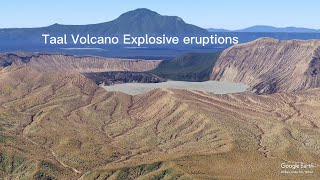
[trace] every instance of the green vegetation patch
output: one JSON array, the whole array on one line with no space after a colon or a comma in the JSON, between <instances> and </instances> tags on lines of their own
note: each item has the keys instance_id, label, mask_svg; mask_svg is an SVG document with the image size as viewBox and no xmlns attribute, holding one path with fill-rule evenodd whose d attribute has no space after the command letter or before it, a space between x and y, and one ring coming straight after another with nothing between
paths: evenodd
<instances>
[{"instance_id":1,"label":"green vegetation patch","mask_svg":"<svg viewBox=\"0 0 320 180\"><path fill-rule=\"evenodd\" d=\"M16 155L11 155L6 152L0 152L0 170L2 174L11 174L15 172L18 168L26 162L26 158Z\"/></svg>"},{"instance_id":2,"label":"green vegetation patch","mask_svg":"<svg viewBox=\"0 0 320 180\"><path fill-rule=\"evenodd\" d=\"M157 68L150 72L162 78L180 81L205 81L209 80L214 65L220 56L220 52L215 52L213 53L190 53L177 57L172 60L163 61Z\"/></svg>"},{"instance_id":3,"label":"green vegetation patch","mask_svg":"<svg viewBox=\"0 0 320 180\"><path fill-rule=\"evenodd\" d=\"M140 176L144 175L148 173L156 170L159 169L162 163L161 163L157 162L159 163L147 164L141 165L136 167L128 168L121 169L117 178L118 179L120 180L125 179L134 179Z\"/></svg>"},{"instance_id":4,"label":"green vegetation patch","mask_svg":"<svg viewBox=\"0 0 320 180\"><path fill-rule=\"evenodd\" d=\"M40 164L41 169L53 172L59 172L63 171L63 169L48 161L41 161Z\"/></svg>"},{"instance_id":5,"label":"green vegetation patch","mask_svg":"<svg viewBox=\"0 0 320 180\"><path fill-rule=\"evenodd\" d=\"M43 172L40 172L40 171L36 173L33 177L34 180L54 180L57 179Z\"/></svg>"},{"instance_id":6,"label":"green vegetation patch","mask_svg":"<svg viewBox=\"0 0 320 180\"><path fill-rule=\"evenodd\" d=\"M151 180L161 180L165 178L168 174L170 174L169 170L166 170L162 171L159 173L151 177Z\"/></svg>"},{"instance_id":7,"label":"green vegetation patch","mask_svg":"<svg viewBox=\"0 0 320 180\"><path fill-rule=\"evenodd\" d=\"M2 132L9 128L11 128L14 126L9 122L9 118L7 114L1 113L0 114L0 132Z\"/></svg>"}]
</instances>

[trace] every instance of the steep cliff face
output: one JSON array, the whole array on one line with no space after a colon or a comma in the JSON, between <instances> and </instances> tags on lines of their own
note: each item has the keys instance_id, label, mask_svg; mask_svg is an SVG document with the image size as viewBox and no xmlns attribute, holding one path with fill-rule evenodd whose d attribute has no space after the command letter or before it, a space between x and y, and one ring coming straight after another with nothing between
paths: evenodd
<instances>
[{"instance_id":1,"label":"steep cliff face","mask_svg":"<svg viewBox=\"0 0 320 180\"><path fill-rule=\"evenodd\" d=\"M248 43L236 45L226 50L222 53L213 69L211 76L212 80L239 82L245 83L251 86L253 91L259 94L281 92L289 92L313 88L320 87L320 76L319 72L320 65L319 61L320 53L320 41L313 40L307 41L294 40L286 41L281 41L268 38L262 38L255 41Z\"/></svg>"},{"instance_id":2,"label":"steep cliff face","mask_svg":"<svg viewBox=\"0 0 320 180\"><path fill-rule=\"evenodd\" d=\"M79 72L94 72L117 71L131 71L138 72L151 70L157 67L161 60L132 60L124 59L108 58L89 56L79 56L60 54L33 53L32 53L4 53L0 55L0 67L5 67L9 66L14 65L19 67L28 65L28 67L32 67L34 69L43 71L54 70L71 70Z\"/></svg>"},{"instance_id":3,"label":"steep cliff face","mask_svg":"<svg viewBox=\"0 0 320 180\"><path fill-rule=\"evenodd\" d=\"M216 52L212 53L190 53L184 54L173 59L168 61L162 61L157 68L151 71L151 73L155 74L163 78L182 81L206 81L210 79L211 72L214 65L218 59L220 52Z\"/></svg>"}]
</instances>

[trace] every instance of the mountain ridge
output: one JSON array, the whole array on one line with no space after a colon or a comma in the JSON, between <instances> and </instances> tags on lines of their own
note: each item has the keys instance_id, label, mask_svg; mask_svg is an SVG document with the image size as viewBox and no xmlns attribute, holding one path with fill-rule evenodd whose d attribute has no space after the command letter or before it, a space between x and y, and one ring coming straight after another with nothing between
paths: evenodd
<instances>
[{"instance_id":1,"label":"mountain ridge","mask_svg":"<svg viewBox=\"0 0 320 180\"><path fill-rule=\"evenodd\" d=\"M48 51L53 52L67 52L62 48L88 48L92 47L99 48L117 49L131 46L123 44L123 34L129 34L132 36L144 36L147 34L150 36L158 36L162 37L163 35L180 37L189 36L206 36L210 34L208 31L200 27L184 22L180 17L174 16L167 16L161 15L153 11L146 9L138 9L124 13L117 18L108 22L84 25L64 25L56 23L47 27L27 28L0 29L0 50L5 52L21 50L26 51L40 51L44 52ZM120 41L115 44L102 45L94 44L96 45L80 44L73 44L71 39L68 44L45 44L43 34L49 34L57 38L65 35L69 38L71 34L78 34L83 37L87 35L99 37L117 37ZM148 47L158 47L164 45L148 45ZM95 53L99 54L101 52L90 51L90 53ZM166 47L170 47L175 45L166 45ZM182 47L182 43L177 46Z\"/></svg>"},{"instance_id":2,"label":"mountain ridge","mask_svg":"<svg viewBox=\"0 0 320 180\"><path fill-rule=\"evenodd\" d=\"M72 55L57 53L36 53L20 52L15 53L0 53L0 67L9 68L21 67L26 66L32 67L34 69L45 71L66 70L70 70L80 72L94 72L117 71L131 71L138 72L151 70L158 66L161 62L161 60L151 60L133 59L109 58L94 56L80 56Z\"/></svg>"},{"instance_id":3,"label":"mountain ridge","mask_svg":"<svg viewBox=\"0 0 320 180\"><path fill-rule=\"evenodd\" d=\"M259 94L282 92L288 92L297 91L320 87L319 59L320 41L318 40L291 40L283 41L270 38L261 38L251 42L235 45L223 51L212 71L211 78L213 80L237 82L242 82L251 86L253 91Z\"/></svg>"},{"instance_id":4,"label":"mountain ridge","mask_svg":"<svg viewBox=\"0 0 320 180\"><path fill-rule=\"evenodd\" d=\"M153 34L157 34L172 33L173 35L194 34L194 33L201 34L207 34L208 32L204 29L197 26L185 23L182 18L177 16L173 16L161 15L154 11L144 8L139 8L134 10L126 12L120 15L120 16L113 20L105 22L93 24L77 25L70 25L55 23L51 25L45 27L27 28L8 28L0 29L0 31L15 31L24 30L28 31L33 29L39 31L47 30L48 31L60 31L64 30L66 34L71 30L75 33L82 33L91 30L93 34L115 35L123 33L130 33L133 35L141 35L147 33Z\"/></svg>"},{"instance_id":5,"label":"mountain ridge","mask_svg":"<svg viewBox=\"0 0 320 180\"><path fill-rule=\"evenodd\" d=\"M261 33L320 33L320 29L316 29L300 27L288 26L290 27L279 27L264 25L254 25L256 26L251 26L246 28L234 30L230 30L221 28L221 29L212 28L208 28L206 29L210 32L242 32Z\"/></svg>"},{"instance_id":6,"label":"mountain ridge","mask_svg":"<svg viewBox=\"0 0 320 180\"><path fill-rule=\"evenodd\" d=\"M101 23L84 25L65 25L56 23L46 27L28 28L12 28L0 29L0 52L22 51L37 52L61 52L82 55L96 55L108 57L123 57L124 54L128 57L172 57L178 55L181 49L184 53L192 51L197 52L202 52L206 51L208 47L203 47L194 43L187 45L181 42L176 45L165 45L161 44L157 45L146 44L145 47L153 51L145 51L142 49L129 49L132 45L123 44L123 34L129 34L132 36L144 36L147 34L150 36L176 36L180 39L187 36L198 37L216 35L223 37L238 37L240 43L248 42L256 39L260 37L271 37L284 40L289 39L320 39L320 33L305 33L302 31L298 33L294 31L282 33L276 32L245 32L229 31L222 29L210 30L215 32L210 32L203 28L185 22L180 17L163 15L145 8L140 8L122 14L115 19L110 21ZM113 37L115 36L119 38L119 43L113 44L73 44L70 38L70 34L80 35L86 37L87 35L99 37ZM49 34L53 37L57 38L66 35L69 43L67 44L45 44L43 34ZM213 45L208 48L216 51L230 47L230 44L225 44L221 45Z\"/></svg>"}]
</instances>

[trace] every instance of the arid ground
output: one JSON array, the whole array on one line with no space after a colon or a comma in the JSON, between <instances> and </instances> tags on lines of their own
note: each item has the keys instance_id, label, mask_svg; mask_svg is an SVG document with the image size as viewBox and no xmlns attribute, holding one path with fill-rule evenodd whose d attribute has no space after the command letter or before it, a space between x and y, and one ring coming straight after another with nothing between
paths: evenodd
<instances>
[{"instance_id":1,"label":"arid ground","mask_svg":"<svg viewBox=\"0 0 320 180\"><path fill-rule=\"evenodd\" d=\"M127 71L142 72L154 69L161 61L130 60L46 54L6 53L0 55L0 174L3 179L225 179L320 179L320 132L320 95L318 70L319 66L319 41L290 41L286 42L267 39L261 39L254 42L234 46L222 53L212 72L211 80L227 80L231 82L242 82L250 85L250 92L218 95L202 91L160 88L134 96L119 92L109 92L81 73L88 72ZM311 165L305 168L287 168L297 164Z\"/></svg>"}]
</instances>

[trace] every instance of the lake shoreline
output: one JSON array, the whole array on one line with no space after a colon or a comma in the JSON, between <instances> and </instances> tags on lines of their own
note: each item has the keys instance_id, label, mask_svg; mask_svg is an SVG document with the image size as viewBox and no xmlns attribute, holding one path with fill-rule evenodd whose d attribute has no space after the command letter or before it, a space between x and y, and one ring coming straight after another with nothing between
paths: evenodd
<instances>
[{"instance_id":1,"label":"lake shoreline","mask_svg":"<svg viewBox=\"0 0 320 180\"><path fill-rule=\"evenodd\" d=\"M161 88L175 89L194 90L204 91L209 93L218 94L222 94L237 93L244 92L248 91L249 87L248 85L242 83L238 83L218 81L191 82L183 81L165 81L167 82L153 83L132 83L116 84L109 86L100 86L106 89L107 91L118 92L122 92L131 95L136 95L140 94L145 93L154 89Z\"/></svg>"}]
</instances>

